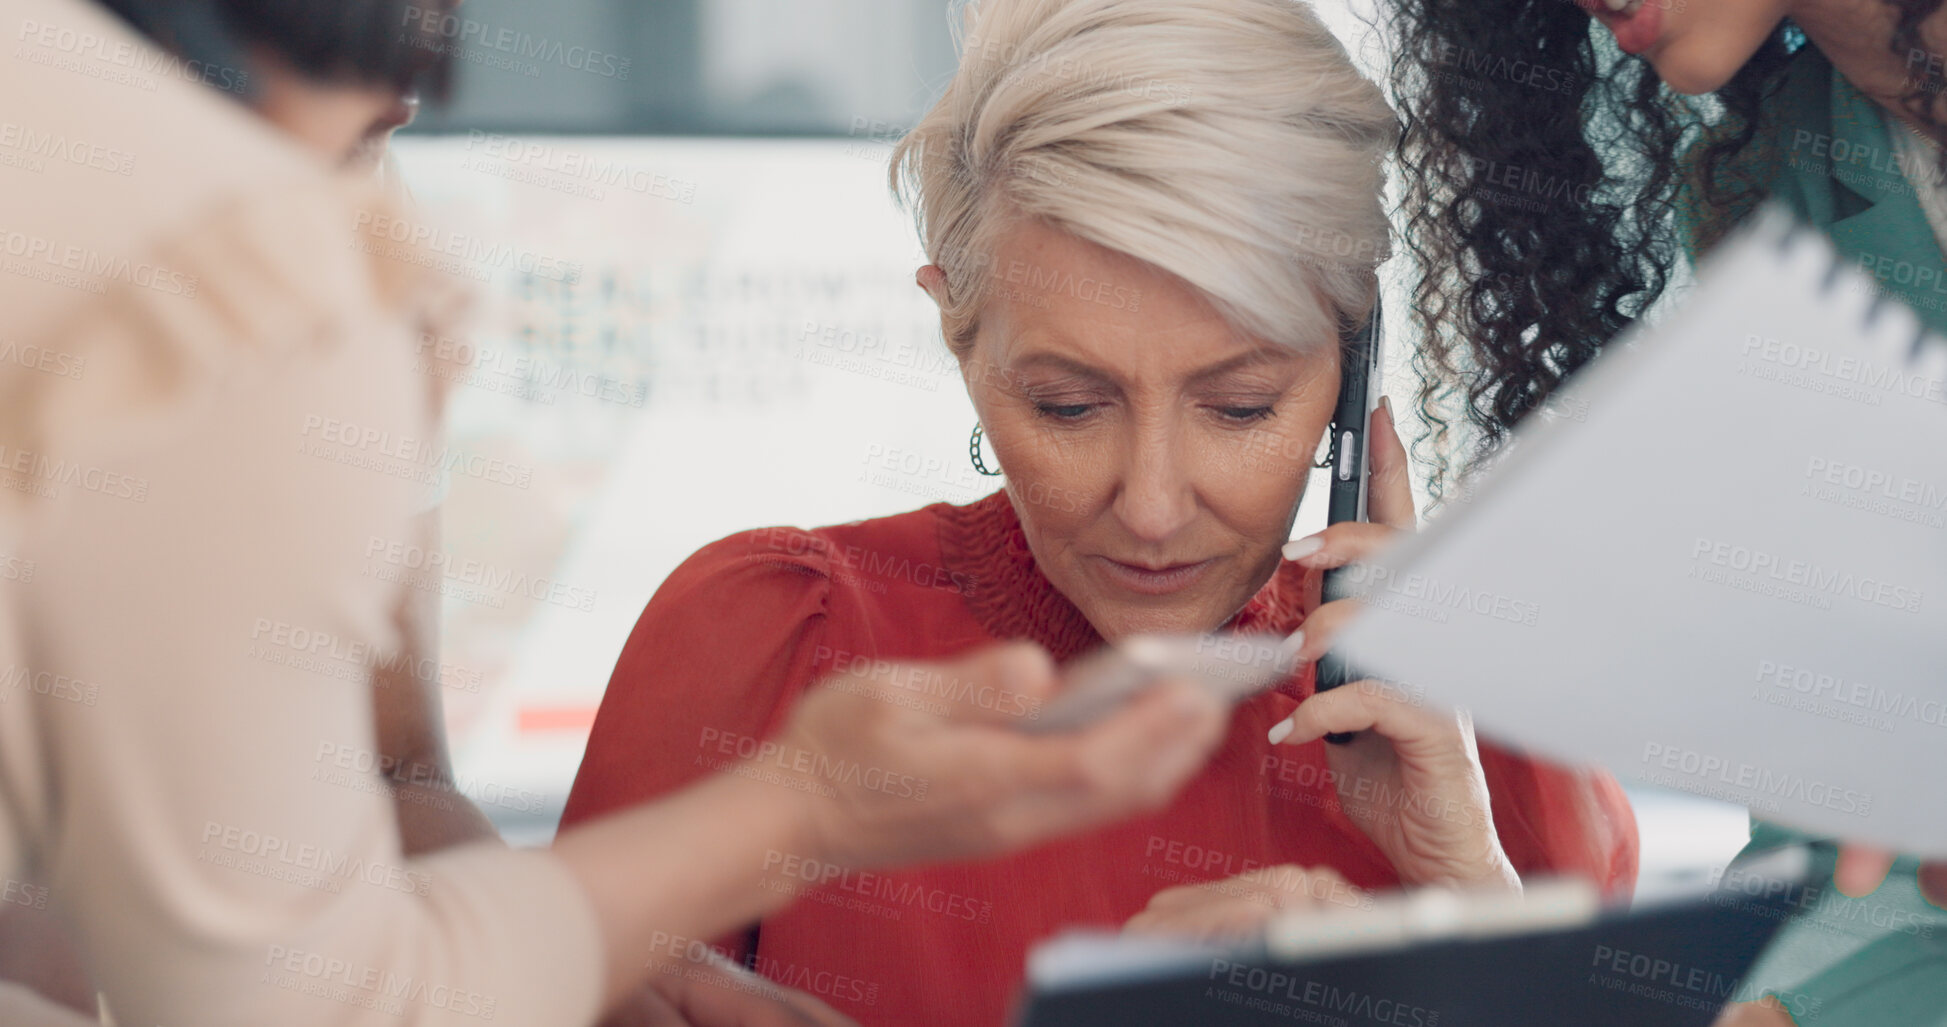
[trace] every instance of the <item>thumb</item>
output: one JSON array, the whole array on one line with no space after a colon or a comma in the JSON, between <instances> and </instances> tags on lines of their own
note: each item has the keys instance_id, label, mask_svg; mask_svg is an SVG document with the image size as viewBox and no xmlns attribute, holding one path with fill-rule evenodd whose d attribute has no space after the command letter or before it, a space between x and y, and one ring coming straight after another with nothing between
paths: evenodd
<instances>
[{"instance_id":1,"label":"thumb","mask_svg":"<svg viewBox=\"0 0 1947 1027\"><path fill-rule=\"evenodd\" d=\"M1924 896L1937 907L1947 910L1947 863L1936 862L1923 865L1920 870L1919 879L1921 890Z\"/></svg>"},{"instance_id":2,"label":"thumb","mask_svg":"<svg viewBox=\"0 0 1947 1027\"><path fill-rule=\"evenodd\" d=\"M1368 520L1403 531L1415 531L1416 521L1408 455L1398 435L1389 397L1383 397L1372 416L1368 439L1369 465Z\"/></svg>"},{"instance_id":3,"label":"thumb","mask_svg":"<svg viewBox=\"0 0 1947 1027\"><path fill-rule=\"evenodd\" d=\"M1895 859L1892 853L1864 846L1846 845L1841 847L1834 875L1834 884L1841 893L1853 898L1863 897L1877 890L1887 875Z\"/></svg>"}]
</instances>

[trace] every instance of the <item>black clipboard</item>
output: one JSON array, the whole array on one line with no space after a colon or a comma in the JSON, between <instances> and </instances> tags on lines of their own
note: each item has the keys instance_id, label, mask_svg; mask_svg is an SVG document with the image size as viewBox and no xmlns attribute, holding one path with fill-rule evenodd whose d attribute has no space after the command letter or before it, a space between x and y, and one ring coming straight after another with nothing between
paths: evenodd
<instances>
[{"instance_id":1,"label":"black clipboard","mask_svg":"<svg viewBox=\"0 0 1947 1027\"><path fill-rule=\"evenodd\" d=\"M1757 1000L1739 983L1778 929L1805 904L1813 875L1801 849L1789 873L1737 873L1736 888L1724 887L1693 901L1632 913L1609 912L1584 925L1471 940L1438 940L1380 952L1283 963L1244 951L1210 954L1192 963L1102 984L1036 989L1021 1002L1018 1027L1262 1027L1313 1024L1347 1027L1708 1027L1729 1002Z\"/></svg>"}]
</instances>

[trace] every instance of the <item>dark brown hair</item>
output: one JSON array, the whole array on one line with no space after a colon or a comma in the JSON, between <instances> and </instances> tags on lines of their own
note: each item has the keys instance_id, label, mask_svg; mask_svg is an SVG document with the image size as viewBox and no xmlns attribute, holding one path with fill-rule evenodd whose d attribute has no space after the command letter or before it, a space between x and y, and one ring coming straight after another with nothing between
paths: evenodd
<instances>
[{"instance_id":1,"label":"dark brown hair","mask_svg":"<svg viewBox=\"0 0 1947 1027\"><path fill-rule=\"evenodd\" d=\"M141 32L178 55L213 67L248 68L248 45L268 47L306 76L317 80L379 86L402 94L417 89L432 99L443 99L448 86L447 25L455 0L97 0Z\"/></svg>"}]
</instances>

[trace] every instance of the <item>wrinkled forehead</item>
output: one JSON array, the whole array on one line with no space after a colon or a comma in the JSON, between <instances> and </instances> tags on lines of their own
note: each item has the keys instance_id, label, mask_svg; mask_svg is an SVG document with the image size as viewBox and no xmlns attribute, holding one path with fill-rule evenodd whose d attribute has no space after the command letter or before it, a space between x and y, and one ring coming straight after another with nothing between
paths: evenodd
<instances>
[{"instance_id":1,"label":"wrinkled forehead","mask_svg":"<svg viewBox=\"0 0 1947 1027\"><path fill-rule=\"evenodd\" d=\"M980 293L977 336L992 359L1017 351L1025 344L1052 340L1089 354L1097 363L1198 364L1260 351L1259 363L1330 359L1338 348L1336 335L1311 331L1273 339L1250 331L1216 299L1180 277L1129 254L1095 242L1046 221L1016 218L1001 223L980 258L962 269ZM1307 297L1322 310L1330 310L1329 300L1315 290Z\"/></svg>"}]
</instances>

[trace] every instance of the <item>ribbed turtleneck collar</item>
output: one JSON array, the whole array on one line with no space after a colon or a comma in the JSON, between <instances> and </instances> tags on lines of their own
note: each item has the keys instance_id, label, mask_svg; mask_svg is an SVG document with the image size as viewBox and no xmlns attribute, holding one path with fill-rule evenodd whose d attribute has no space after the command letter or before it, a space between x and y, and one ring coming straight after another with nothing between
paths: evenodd
<instances>
[{"instance_id":1,"label":"ribbed turtleneck collar","mask_svg":"<svg viewBox=\"0 0 1947 1027\"><path fill-rule=\"evenodd\" d=\"M1103 639L1078 608L1049 581L1037 565L1017 515L1004 490L967 505L937 507L941 562L951 571L969 576L976 584L964 596L972 613L987 631L998 639L1027 639L1042 645L1060 662L1098 647ZM1296 564L1287 561L1225 627L1225 631L1286 633L1295 629L1316 601L1317 576Z\"/></svg>"}]
</instances>

